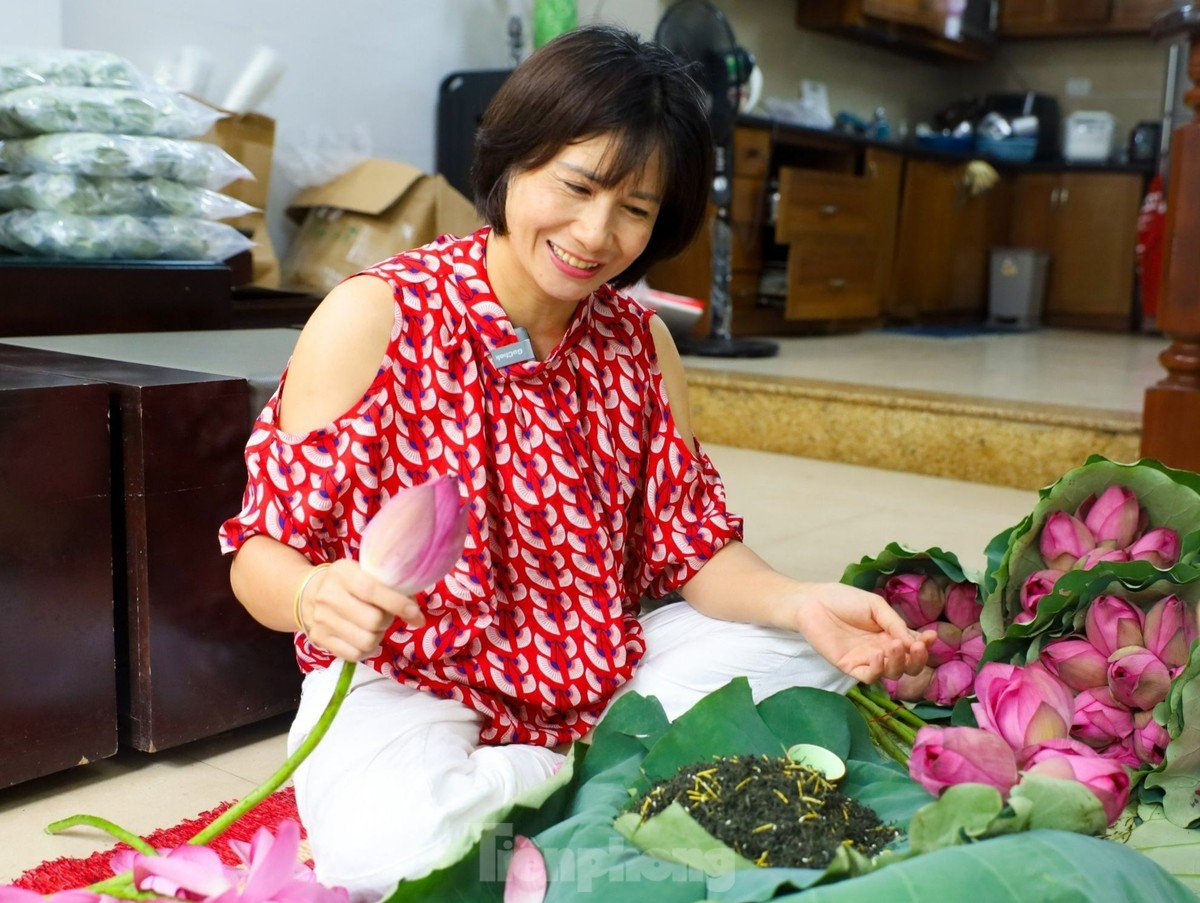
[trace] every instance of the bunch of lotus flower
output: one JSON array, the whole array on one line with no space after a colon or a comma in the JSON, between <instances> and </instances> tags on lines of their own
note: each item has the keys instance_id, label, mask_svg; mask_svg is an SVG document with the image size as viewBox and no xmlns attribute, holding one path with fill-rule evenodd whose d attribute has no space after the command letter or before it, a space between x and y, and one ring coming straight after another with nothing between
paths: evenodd
<instances>
[{"instance_id":1,"label":"bunch of lotus flower","mask_svg":"<svg viewBox=\"0 0 1200 903\"><path fill-rule=\"evenodd\" d=\"M1169 594L1145 611L1117 595L1100 595L1092 601L1086 613L1085 634L1056 639L1043 647L1037 662L1071 691L1073 699L1069 737L1098 751L1101 755L1134 767L1160 764L1169 739L1166 729L1153 718L1152 709L1166 698L1171 682L1187 664L1190 646L1197 635L1195 619L1179 596Z\"/></svg>"},{"instance_id":2,"label":"bunch of lotus flower","mask_svg":"<svg viewBox=\"0 0 1200 903\"><path fill-rule=\"evenodd\" d=\"M920 631L934 631L938 636L930 646L927 666L917 676L906 675L897 680L884 680L883 685L893 699L909 702L925 701L944 706L950 705L970 692L985 646L980 620L982 608L977 585L971 582L953 582L941 574L932 576L910 573L891 576L878 590L911 628Z\"/></svg>"},{"instance_id":3,"label":"bunch of lotus flower","mask_svg":"<svg viewBox=\"0 0 1200 903\"><path fill-rule=\"evenodd\" d=\"M1056 511L1047 518L1039 538L1039 548L1045 567L1031 574L1021 588L1021 611L1014 619L1014 623L1028 623L1035 617L1038 603L1067 571L1089 569L1102 562L1123 563L1142 559L1163 570L1177 563L1180 552L1180 536L1170 528L1149 528L1147 512L1141 507L1135 494L1127 488L1113 485L1098 496L1093 494L1083 501L1073 514L1067 511Z\"/></svg>"}]
</instances>

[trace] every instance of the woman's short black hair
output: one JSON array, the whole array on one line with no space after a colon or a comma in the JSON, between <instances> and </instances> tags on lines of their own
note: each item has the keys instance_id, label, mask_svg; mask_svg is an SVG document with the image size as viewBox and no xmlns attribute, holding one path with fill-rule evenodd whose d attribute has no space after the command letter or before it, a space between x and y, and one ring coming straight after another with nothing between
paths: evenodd
<instances>
[{"instance_id":1,"label":"woman's short black hair","mask_svg":"<svg viewBox=\"0 0 1200 903\"><path fill-rule=\"evenodd\" d=\"M600 184L609 188L640 172L656 150L660 156L664 182L658 216L646 249L625 271L611 281L617 287L633 284L657 261L674 256L689 244L705 218L712 170L712 140L705 108L709 99L689 73L690 66L657 43L643 42L637 35L610 26L589 26L569 32L546 44L515 69L489 105L476 136L471 179L477 209L498 235L507 234L505 210L509 180L513 175L545 165L566 145L611 133L616 139Z\"/></svg>"}]
</instances>

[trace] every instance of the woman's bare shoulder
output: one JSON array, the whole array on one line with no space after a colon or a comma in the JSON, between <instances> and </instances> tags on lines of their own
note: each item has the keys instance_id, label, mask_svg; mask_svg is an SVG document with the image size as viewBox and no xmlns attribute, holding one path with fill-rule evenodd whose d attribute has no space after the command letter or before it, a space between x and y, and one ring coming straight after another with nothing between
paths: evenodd
<instances>
[{"instance_id":1,"label":"woman's bare shoulder","mask_svg":"<svg viewBox=\"0 0 1200 903\"><path fill-rule=\"evenodd\" d=\"M373 382L388 346L395 317L393 289L389 283L377 277L364 275L352 278L335 287L316 309L301 333L294 350L280 405L279 424L286 433L303 434L329 423L349 410Z\"/></svg>"}]
</instances>

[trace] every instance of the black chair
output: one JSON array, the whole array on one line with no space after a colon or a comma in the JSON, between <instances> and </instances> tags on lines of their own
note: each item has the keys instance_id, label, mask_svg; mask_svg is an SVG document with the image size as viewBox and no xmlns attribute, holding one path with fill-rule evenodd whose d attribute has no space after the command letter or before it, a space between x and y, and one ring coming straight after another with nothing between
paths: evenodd
<instances>
[{"instance_id":1,"label":"black chair","mask_svg":"<svg viewBox=\"0 0 1200 903\"><path fill-rule=\"evenodd\" d=\"M460 192L470 199L473 195L469 182L469 174L473 156L474 137L488 105L512 70L475 70L450 73L440 84L437 112L436 145L436 169Z\"/></svg>"}]
</instances>

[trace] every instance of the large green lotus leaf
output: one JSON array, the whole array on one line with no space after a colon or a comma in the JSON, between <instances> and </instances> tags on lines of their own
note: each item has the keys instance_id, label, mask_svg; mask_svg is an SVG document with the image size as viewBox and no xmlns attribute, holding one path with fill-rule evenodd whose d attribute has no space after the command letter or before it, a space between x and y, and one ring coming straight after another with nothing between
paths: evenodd
<instances>
[{"instance_id":1,"label":"large green lotus leaf","mask_svg":"<svg viewBox=\"0 0 1200 903\"><path fill-rule=\"evenodd\" d=\"M986 595L982 620L985 636L990 640L1002 635L1005 627L1020 610L1020 589L1029 575L1045 567L1038 546L1041 528L1050 513L1060 510L1074 511L1090 494L1097 494L1112 485L1122 485L1135 492L1153 527L1168 527L1177 531L1183 540L1180 560L1188 560L1195 556L1200 545L1200 475L1168 468L1156 461L1145 459L1132 464L1122 464L1094 454L1081 466L1070 471L1055 483L1041 490L1038 501L1030 515L1009 533L1004 554L999 563L985 578ZM1112 565L1115 574L1122 568L1129 568L1132 579L1141 579L1144 562L1133 562L1126 565Z\"/></svg>"},{"instance_id":2,"label":"large green lotus leaf","mask_svg":"<svg viewBox=\"0 0 1200 903\"><path fill-rule=\"evenodd\" d=\"M1176 825L1186 828L1200 820L1200 798L1195 794L1200 783L1200 678L1200 643L1193 643L1189 661L1183 672L1173 681L1166 707L1168 713L1167 726L1172 738L1167 747L1163 762L1145 777L1142 786L1150 790L1159 789L1163 791L1162 805L1167 819Z\"/></svg>"},{"instance_id":3,"label":"large green lotus leaf","mask_svg":"<svg viewBox=\"0 0 1200 903\"><path fill-rule=\"evenodd\" d=\"M897 764L891 761L878 763L848 760L846 777L838 784L841 791L873 809L883 822L903 828L908 825L915 812L932 800L932 796Z\"/></svg>"},{"instance_id":4,"label":"large green lotus leaf","mask_svg":"<svg viewBox=\"0 0 1200 903\"><path fill-rule=\"evenodd\" d=\"M1125 818L1110 830L1109 837L1134 849L1151 859L1195 893L1200 895L1200 831L1181 827L1168 820L1161 805L1143 803L1136 811L1142 823L1136 824L1132 815Z\"/></svg>"},{"instance_id":5,"label":"large green lotus leaf","mask_svg":"<svg viewBox=\"0 0 1200 903\"><path fill-rule=\"evenodd\" d=\"M929 575L943 574L954 582L970 581L978 583L978 577L965 571L955 554L935 547L920 551L911 549L898 543L890 543L876 556L865 556L857 563L849 565L844 571L840 582L871 591L875 590L880 576L898 573L923 573Z\"/></svg>"},{"instance_id":6,"label":"large green lotus leaf","mask_svg":"<svg viewBox=\"0 0 1200 903\"><path fill-rule=\"evenodd\" d=\"M845 696L813 688L787 688L758 703L757 709L760 717L786 748L803 742L823 747L835 753L844 760L852 758L875 763L881 759L870 737L866 722L858 710Z\"/></svg>"},{"instance_id":7,"label":"large green lotus leaf","mask_svg":"<svg viewBox=\"0 0 1200 903\"><path fill-rule=\"evenodd\" d=\"M817 887L775 899L792 903L921 903L968 900L990 903L1186 903L1197 903L1190 890L1149 859L1119 844L1068 832L1039 830L1011 834L975 843L948 847L891 864L849 881Z\"/></svg>"},{"instance_id":8,"label":"large green lotus leaf","mask_svg":"<svg viewBox=\"0 0 1200 903\"><path fill-rule=\"evenodd\" d=\"M642 769L649 783L671 777L682 767L709 760L716 756L749 755L783 756L786 748L782 740L771 731L756 709L747 678L739 677L705 697L672 723L667 731L648 752L642 764Z\"/></svg>"},{"instance_id":9,"label":"large green lotus leaf","mask_svg":"<svg viewBox=\"0 0 1200 903\"><path fill-rule=\"evenodd\" d=\"M635 755L640 759L668 730L670 723L657 699L630 692L624 694L614 702L594 731L589 752L581 771L581 782L585 782L623 760Z\"/></svg>"},{"instance_id":10,"label":"large green lotus leaf","mask_svg":"<svg viewBox=\"0 0 1200 903\"><path fill-rule=\"evenodd\" d=\"M505 853L512 848L513 837L517 834L533 834L558 821L566 813L578 757L586 758L586 749L575 743L569 752L561 769L545 781L529 789L479 823L473 824L465 835L452 846L430 874L412 881L402 881L387 899L388 903L405 903L409 901L467 901L502 900L505 874Z\"/></svg>"}]
</instances>

